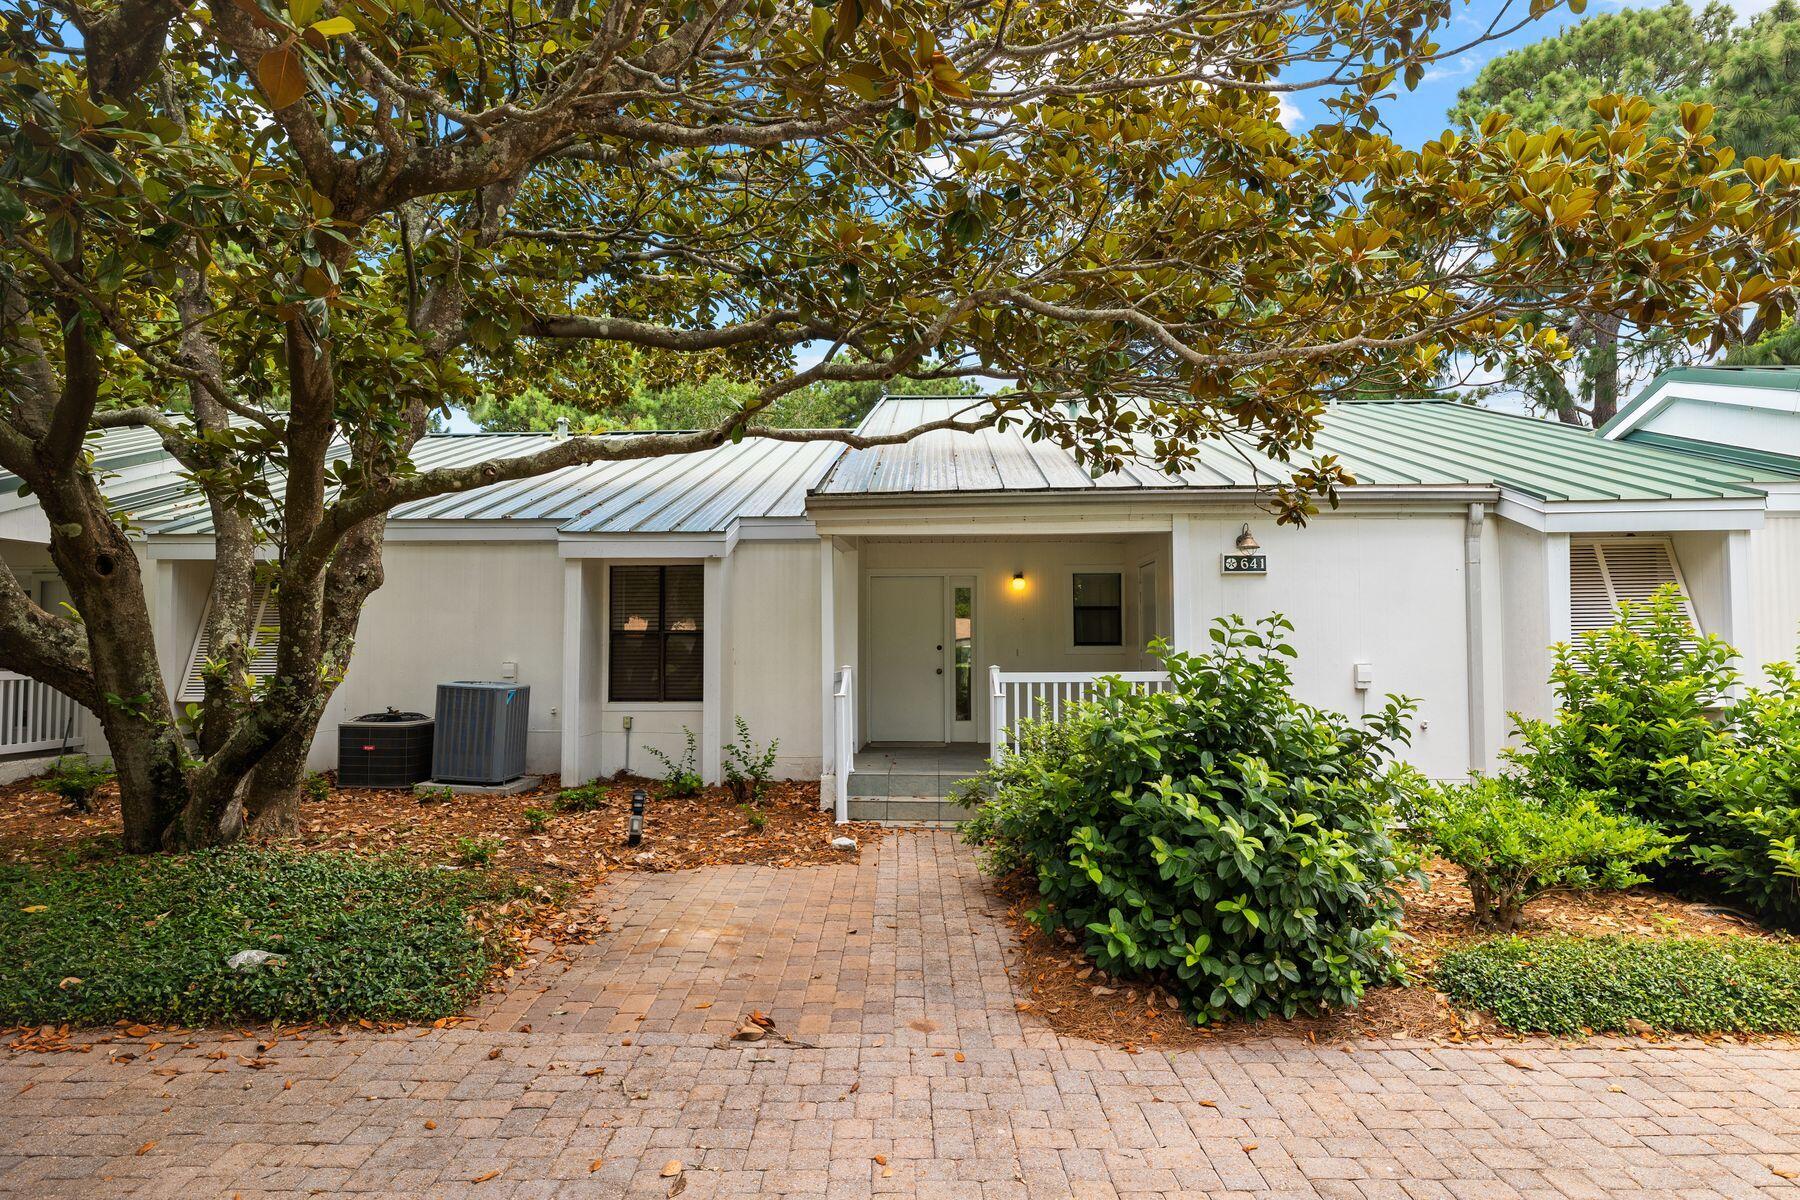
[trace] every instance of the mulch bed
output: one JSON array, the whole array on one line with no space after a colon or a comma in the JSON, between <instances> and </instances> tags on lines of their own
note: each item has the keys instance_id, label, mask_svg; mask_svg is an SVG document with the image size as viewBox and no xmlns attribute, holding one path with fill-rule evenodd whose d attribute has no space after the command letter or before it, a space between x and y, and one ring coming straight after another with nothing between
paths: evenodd
<instances>
[{"instance_id":1,"label":"mulch bed","mask_svg":"<svg viewBox=\"0 0 1800 1200\"><path fill-rule=\"evenodd\" d=\"M496 985L563 946L589 942L606 930L592 904L597 887L614 871L675 871L722 864L788 867L857 862L887 831L868 822L836 826L831 813L820 810L816 783L774 782L759 803L746 812L721 786L687 799L661 799L656 782L627 776L602 783L598 806L589 811L557 812L560 780L549 775L538 788L514 796L462 796L444 800L394 790L334 789L324 801L302 801L297 833L269 843L304 850L338 850L374 854L402 852L420 863L469 866L472 851L490 868L523 882L526 894L484 915L515 948L511 964L497 969ZM31 863L105 858L121 854L117 785L107 784L94 799L92 812L79 814L33 779L0 786L0 862ZM65 1028L10 1031L12 1050L84 1049L93 1042ZM626 845L631 791L641 787L649 793L643 840L637 848ZM847 834L858 842L856 850L836 850L831 840ZM534 823L527 810L548 814Z\"/></svg>"},{"instance_id":2,"label":"mulch bed","mask_svg":"<svg viewBox=\"0 0 1800 1200\"><path fill-rule=\"evenodd\" d=\"M1225 1022L1204 1028L1192 1025L1163 990L1140 981L1111 979L1096 969L1068 934L1047 935L1023 917L1038 898L1032 880L1016 876L998 882L1019 939L1019 956L1011 972L1020 991L1031 997L1020 1006L1059 1034L1143 1051L1289 1037L1336 1043L1375 1037L1426 1038L1452 1043L1511 1034L1474 1013L1456 1011L1429 983L1371 989L1358 1007L1324 1016ZM1557 934L1687 937L1766 933L1756 922L1647 888L1623 892L1547 897L1528 907L1519 934L1527 938ZM1455 947L1493 936L1473 924L1461 873L1447 863L1435 860L1426 864L1429 886L1405 885L1406 964L1413 979L1426 980L1439 958Z\"/></svg>"}]
</instances>

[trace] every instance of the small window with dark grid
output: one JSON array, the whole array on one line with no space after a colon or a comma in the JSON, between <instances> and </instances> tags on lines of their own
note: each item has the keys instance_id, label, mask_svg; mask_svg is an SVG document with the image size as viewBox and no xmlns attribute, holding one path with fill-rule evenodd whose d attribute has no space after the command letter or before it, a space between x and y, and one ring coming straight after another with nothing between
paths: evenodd
<instances>
[{"instance_id":1,"label":"small window with dark grid","mask_svg":"<svg viewBox=\"0 0 1800 1200\"><path fill-rule=\"evenodd\" d=\"M1099 573L1076 573L1073 577L1073 641L1076 646L1119 646L1123 644L1123 603L1122 574L1115 572Z\"/></svg>"},{"instance_id":2,"label":"small window with dark grid","mask_svg":"<svg viewBox=\"0 0 1800 1200\"><path fill-rule=\"evenodd\" d=\"M703 569L699 564L664 566L617 565L610 568L609 619L609 698L616 702L700 701L703 693L702 631Z\"/></svg>"}]
</instances>

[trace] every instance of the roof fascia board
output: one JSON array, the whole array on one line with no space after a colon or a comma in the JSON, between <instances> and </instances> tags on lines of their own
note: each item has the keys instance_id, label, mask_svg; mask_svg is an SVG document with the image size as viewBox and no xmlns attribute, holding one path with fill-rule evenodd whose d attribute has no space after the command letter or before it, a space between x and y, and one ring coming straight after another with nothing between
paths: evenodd
<instances>
[{"instance_id":1,"label":"roof fascia board","mask_svg":"<svg viewBox=\"0 0 1800 1200\"><path fill-rule=\"evenodd\" d=\"M819 536L817 527L812 520L802 517L762 517L758 518L741 518L735 522L737 541L811 541Z\"/></svg>"},{"instance_id":2,"label":"roof fascia board","mask_svg":"<svg viewBox=\"0 0 1800 1200\"><path fill-rule=\"evenodd\" d=\"M1508 490L1495 510L1500 517L1541 532L1558 533L1719 531L1761 529L1768 500L1764 496L1710 500L1548 502Z\"/></svg>"},{"instance_id":3,"label":"roof fascia board","mask_svg":"<svg viewBox=\"0 0 1800 1200\"><path fill-rule=\"evenodd\" d=\"M665 534L661 535L627 534L610 535L562 534L557 539L558 555L564 559L670 559L723 558L731 552L737 538L731 534Z\"/></svg>"}]
</instances>

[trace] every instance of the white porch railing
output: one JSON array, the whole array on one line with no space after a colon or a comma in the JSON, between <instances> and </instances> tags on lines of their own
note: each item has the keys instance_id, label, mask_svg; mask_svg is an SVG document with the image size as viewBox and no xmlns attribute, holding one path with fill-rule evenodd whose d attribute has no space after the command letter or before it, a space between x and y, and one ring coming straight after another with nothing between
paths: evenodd
<instances>
[{"instance_id":1,"label":"white porch railing","mask_svg":"<svg viewBox=\"0 0 1800 1200\"><path fill-rule=\"evenodd\" d=\"M996 665L990 667L990 757L997 764L1016 744L1015 728L1022 719L1059 721L1064 711L1097 695L1101 679L1117 678L1128 684L1134 692L1161 691L1168 686L1168 674L1162 671L1064 672L1005 672Z\"/></svg>"},{"instance_id":2,"label":"white porch railing","mask_svg":"<svg viewBox=\"0 0 1800 1200\"><path fill-rule=\"evenodd\" d=\"M847 664L838 669L834 694L835 821L840 824L848 821L848 789L856 748L856 728L852 668Z\"/></svg>"},{"instance_id":3,"label":"white porch railing","mask_svg":"<svg viewBox=\"0 0 1800 1200\"><path fill-rule=\"evenodd\" d=\"M81 742L81 709L76 701L43 683L10 671L0 671L0 756L79 746Z\"/></svg>"}]
</instances>

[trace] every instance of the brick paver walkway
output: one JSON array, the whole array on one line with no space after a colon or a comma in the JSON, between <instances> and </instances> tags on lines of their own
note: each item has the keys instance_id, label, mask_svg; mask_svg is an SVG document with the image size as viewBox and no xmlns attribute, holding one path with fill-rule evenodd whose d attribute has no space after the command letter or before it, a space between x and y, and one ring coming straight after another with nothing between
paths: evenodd
<instances>
[{"instance_id":1,"label":"brick paver walkway","mask_svg":"<svg viewBox=\"0 0 1800 1200\"><path fill-rule=\"evenodd\" d=\"M1577 1048L1368 1043L1346 1050L1291 1041L1139 1055L1061 1040L1018 1014L1005 972L1008 937L968 853L944 833L892 837L859 868L738 869L616 878L607 894L615 931L571 962L532 972L463 1028L279 1043L257 1070L253 1041L206 1036L195 1049L150 1051L128 1040L80 1054L0 1059L0 1194L23 1196L229 1197L373 1194L444 1197L794 1196L1049 1197L1341 1197L1359 1200L1506 1197L1800 1197L1800 1165L1800 1049L1779 1045L1660 1048L1607 1041ZM795 1042L732 1043L723 1039L747 1009L766 1010Z\"/></svg>"}]
</instances>

